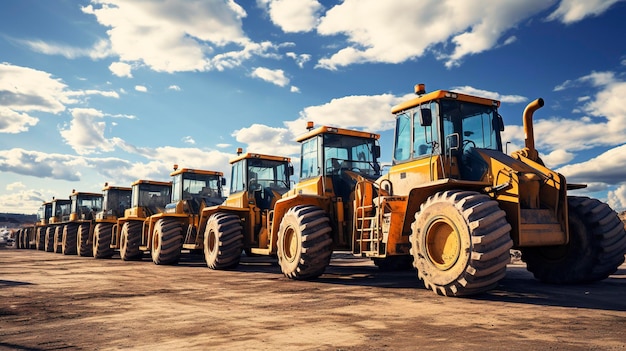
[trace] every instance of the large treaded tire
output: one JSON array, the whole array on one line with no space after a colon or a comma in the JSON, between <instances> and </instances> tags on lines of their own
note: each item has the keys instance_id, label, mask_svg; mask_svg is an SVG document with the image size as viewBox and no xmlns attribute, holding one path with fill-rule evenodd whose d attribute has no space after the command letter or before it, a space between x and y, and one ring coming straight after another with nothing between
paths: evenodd
<instances>
[{"instance_id":1,"label":"large treaded tire","mask_svg":"<svg viewBox=\"0 0 626 351\"><path fill-rule=\"evenodd\" d=\"M53 252L58 253L62 253L64 225L59 225L54 228Z\"/></svg>"},{"instance_id":2,"label":"large treaded tire","mask_svg":"<svg viewBox=\"0 0 626 351\"><path fill-rule=\"evenodd\" d=\"M20 229L16 232L14 244L15 248L20 249L24 248L23 247L23 244L22 229Z\"/></svg>"},{"instance_id":3,"label":"large treaded tire","mask_svg":"<svg viewBox=\"0 0 626 351\"><path fill-rule=\"evenodd\" d=\"M291 279L303 280L318 278L329 264L332 252L332 239L330 235L332 231L329 219L324 211L320 207L309 205L298 205L288 210L281 221L278 237L278 247L277 254L279 264L284 275Z\"/></svg>"},{"instance_id":4,"label":"large treaded tire","mask_svg":"<svg viewBox=\"0 0 626 351\"><path fill-rule=\"evenodd\" d=\"M94 230L94 234L92 243L92 247L93 257L97 259L111 258L114 254L114 250L110 246L113 233L113 223L96 223Z\"/></svg>"},{"instance_id":5,"label":"large treaded tire","mask_svg":"<svg viewBox=\"0 0 626 351\"><path fill-rule=\"evenodd\" d=\"M92 257L93 255L90 233L91 226L90 223L83 223L78 227L77 240L77 250L78 256L85 257Z\"/></svg>"},{"instance_id":6,"label":"large treaded tire","mask_svg":"<svg viewBox=\"0 0 626 351\"><path fill-rule=\"evenodd\" d=\"M506 267L510 260L509 250L513 245L510 235L511 226L506 219L504 211L499 208L498 203L486 195L471 191L453 191L440 192L428 198L415 215L415 220L411 226L412 232L410 236L411 250L418 276L424 283L425 287L440 295L449 296L465 296L481 293L496 287L498 283L506 275Z\"/></svg>"},{"instance_id":7,"label":"large treaded tire","mask_svg":"<svg viewBox=\"0 0 626 351\"><path fill-rule=\"evenodd\" d=\"M569 220L569 243L565 245L544 247L522 248L522 260L526 262L528 271L532 272L536 279L546 283L561 284L569 284L591 282L604 279L616 271L623 262L626 251L626 232L623 224L616 213L606 204L594 199L586 197L570 196L568 200Z\"/></svg>"},{"instance_id":8,"label":"large treaded tire","mask_svg":"<svg viewBox=\"0 0 626 351\"><path fill-rule=\"evenodd\" d=\"M141 243L142 231L142 223L135 221L129 221L124 223L121 231L120 240L120 255L121 259L125 261L136 260L142 260L143 252L139 248Z\"/></svg>"},{"instance_id":9,"label":"large treaded tire","mask_svg":"<svg viewBox=\"0 0 626 351\"><path fill-rule=\"evenodd\" d=\"M160 218L155 224L151 250L151 254L153 262L158 265L173 265L178 263L180 259L181 253L183 236L182 235L182 225L178 220L171 218Z\"/></svg>"},{"instance_id":10,"label":"large treaded tire","mask_svg":"<svg viewBox=\"0 0 626 351\"><path fill-rule=\"evenodd\" d=\"M46 252L54 252L55 250L54 244L55 228L53 227L47 227L46 230L44 242L44 247Z\"/></svg>"},{"instance_id":11,"label":"large treaded tire","mask_svg":"<svg viewBox=\"0 0 626 351\"><path fill-rule=\"evenodd\" d=\"M243 231L240 218L236 215L220 213L216 213L209 218L205 229L203 247L206 264L209 268L218 270L234 268L239 265L242 249L243 251Z\"/></svg>"},{"instance_id":12,"label":"large treaded tire","mask_svg":"<svg viewBox=\"0 0 626 351\"><path fill-rule=\"evenodd\" d=\"M36 249L39 250L44 251L45 249L46 229L45 227L38 227L36 230Z\"/></svg>"},{"instance_id":13,"label":"large treaded tire","mask_svg":"<svg viewBox=\"0 0 626 351\"><path fill-rule=\"evenodd\" d=\"M77 224L71 223L63 226L62 240L61 245L61 253L64 255L77 255L77 236L79 225Z\"/></svg>"}]
</instances>

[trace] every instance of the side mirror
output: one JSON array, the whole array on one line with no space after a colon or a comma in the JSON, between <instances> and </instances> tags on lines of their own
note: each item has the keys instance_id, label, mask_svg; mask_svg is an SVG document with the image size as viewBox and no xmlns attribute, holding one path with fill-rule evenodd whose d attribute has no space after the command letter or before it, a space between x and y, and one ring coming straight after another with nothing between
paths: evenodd
<instances>
[{"instance_id":1,"label":"side mirror","mask_svg":"<svg viewBox=\"0 0 626 351\"><path fill-rule=\"evenodd\" d=\"M378 145L374 145L372 150L374 159L376 159L380 158L381 154L380 146Z\"/></svg>"},{"instance_id":2,"label":"side mirror","mask_svg":"<svg viewBox=\"0 0 626 351\"><path fill-rule=\"evenodd\" d=\"M289 165L288 170L290 176L293 176L294 174L294 169L293 165Z\"/></svg>"},{"instance_id":3,"label":"side mirror","mask_svg":"<svg viewBox=\"0 0 626 351\"><path fill-rule=\"evenodd\" d=\"M225 178L221 178L221 184L222 186L226 186L226 179Z\"/></svg>"},{"instance_id":4,"label":"side mirror","mask_svg":"<svg viewBox=\"0 0 626 351\"><path fill-rule=\"evenodd\" d=\"M420 109L420 125L423 127L432 126L432 113L430 108L422 108L424 109Z\"/></svg>"},{"instance_id":5,"label":"side mirror","mask_svg":"<svg viewBox=\"0 0 626 351\"><path fill-rule=\"evenodd\" d=\"M499 129L501 132L505 130L503 119L501 115L499 113L497 117L497 122L499 125Z\"/></svg>"}]
</instances>

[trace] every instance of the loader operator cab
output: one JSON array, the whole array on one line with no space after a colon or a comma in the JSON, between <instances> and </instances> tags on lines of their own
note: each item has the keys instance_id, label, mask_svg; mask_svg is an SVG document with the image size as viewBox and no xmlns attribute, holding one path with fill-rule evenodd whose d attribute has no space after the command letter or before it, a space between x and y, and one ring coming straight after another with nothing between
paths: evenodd
<instances>
[{"instance_id":1,"label":"loader operator cab","mask_svg":"<svg viewBox=\"0 0 626 351\"><path fill-rule=\"evenodd\" d=\"M396 119L396 126L393 163L397 164L424 158L431 158L439 156L440 162L438 168L442 171L440 177L431 176L431 181L437 178L452 178L477 181L483 178L489 166L477 154L476 149L488 149L502 152L501 132L503 128L502 117L497 113L498 101L439 90L425 95L423 85L418 85L415 90L419 97L394 108Z\"/></svg>"},{"instance_id":2,"label":"loader operator cab","mask_svg":"<svg viewBox=\"0 0 626 351\"><path fill-rule=\"evenodd\" d=\"M52 202L52 208L51 210L52 216L50 219L50 223L58 223L68 221L70 216L71 200L66 199L60 200L62 199L54 199Z\"/></svg>"},{"instance_id":3,"label":"loader operator cab","mask_svg":"<svg viewBox=\"0 0 626 351\"><path fill-rule=\"evenodd\" d=\"M359 177L374 180L380 176L381 169L378 159L380 155L380 147L377 143L379 135L370 133L325 126L313 129L312 122L308 127L310 131L296 140L301 143L301 168L300 179L304 180L319 177L330 179L336 196L340 196L344 201L348 201L351 194Z\"/></svg>"},{"instance_id":4,"label":"loader operator cab","mask_svg":"<svg viewBox=\"0 0 626 351\"><path fill-rule=\"evenodd\" d=\"M50 218L51 218L52 214L52 202L46 202L42 204L38 210L37 217L37 223L41 225L49 224L48 223Z\"/></svg>"},{"instance_id":5,"label":"loader operator cab","mask_svg":"<svg viewBox=\"0 0 626 351\"><path fill-rule=\"evenodd\" d=\"M97 219L116 218L123 217L126 209L130 208L131 198L131 188L110 186L106 183L103 192L103 207L101 212L97 214Z\"/></svg>"},{"instance_id":6,"label":"loader operator cab","mask_svg":"<svg viewBox=\"0 0 626 351\"><path fill-rule=\"evenodd\" d=\"M290 163L290 158L278 156L263 155L254 153L246 153L242 155L242 150L238 148L238 156L231 161L232 168L230 193L234 195L229 199L229 203L235 205L244 205L238 203L243 199L244 191L247 199L247 204L252 204L262 210L271 210L275 202L285 193L290 190L290 178L293 174L293 167Z\"/></svg>"},{"instance_id":7,"label":"loader operator cab","mask_svg":"<svg viewBox=\"0 0 626 351\"><path fill-rule=\"evenodd\" d=\"M224 200L222 188L225 184L225 179L222 172L198 170L184 168L180 169L175 165L174 170L171 174L172 178L172 202L166 206L166 213L180 213L185 212L194 214L198 214L205 207L217 205L221 204ZM182 206L181 211L177 211L177 206Z\"/></svg>"},{"instance_id":8,"label":"loader operator cab","mask_svg":"<svg viewBox=\"0 0 626 351\"><path fill-rule=\"evenodd\" d=\"M95 219L97 213L102 210L103 196L102 194L94 193L73 192L70 196L71 202L71 208L70 221L79 220L91 220Z\"/></svg>"},{"instance_id":9,"label":"loader operator cab","mask_svg":"<svg viewBox=\"0 0 626 351\"><path fill-rule=\"evenodd\" d=\"M138 180L131 185L132 187L131 207L126 212L125 218L130 214L133 216L138 216L139 209L143 209L145 217L148 217L154 214L163 212L166 206L171 200L171 182L164 182L144 180Z\"/></svg>"}]
</instances>

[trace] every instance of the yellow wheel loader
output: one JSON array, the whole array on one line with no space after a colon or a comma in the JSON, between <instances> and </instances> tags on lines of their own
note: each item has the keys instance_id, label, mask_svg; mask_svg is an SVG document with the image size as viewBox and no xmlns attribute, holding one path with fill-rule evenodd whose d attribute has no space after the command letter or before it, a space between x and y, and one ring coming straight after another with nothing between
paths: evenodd
<instances>
[{"instance_id":1,"label":"yellow wheel loader","mask_svg":"<svg viewBox=\"0 0 626 351\"><path fill-rule=\"evenodd\" d=\"M51 202L51 211L52 215L49 219L48 224L45 228L45 236L44 243L45 251L49 252L62 253L63 223L69 220L71 209L71 200L67 199L53 199Z\"/></svg>"},{"instance_id":2,"label":"yellow wheel loader","mask_svg":"<svg viewBox=\"0 0 626 351\"><path fill-rule=\"evenodd\" d=\"M98 193L79 192L73 191L69 198L71 202L69 219L63 223L61 247L61 252L66 255L92 256L92 248L90 242L90 238L93 234L96 215L102 208L103 195Z\"/></svg>"},{"instance_id":3,"label":"yellow wheel loader","mask_svg":"<svg viewBox=\"0 0 626 351\"><path fill-rule=\"evenodd\" d=\"M35 238L35 246L37 250L45 251L46 229L52 215L52 202L44 202L38 210L37 215L37 221L34 226Z\"/></svg>"},{"instance_id":4,"label":"yellow wheel loader","mask_svg":"<svg viewBox=\"0 0 626 351\"><path fill-rule=\"evenodd\" d=\"M150 216L164 211L166 206L171 200L171 182L164 182L148 180L137 180L131 184L131 199L130 208L125 209L123 217L117 219L117 224L113 227L110 248L114 250L119 250L120 258L125 261L132 260L140 260L143 256L143 251L141 247L145 223ZM107 256L111 253L103 249Z\"/></svg>"},{"instance_id":5,"label":"yellow wheel loader","mask_svg":"<svg viewBox=\"0 0 626 351\"><path fill-rule=\"evenodd\" d=\"M102 193L103 197L103 203L102 210L96 214L95 224L93 232L89 241L91 244L91 254L95 259L110 258L114 255L114 251L111 247L111 242L117 227L118 218L124 217L125 210L130 208L131 196L131 188L125 187L111 186L105 183Z\"/></svg>"},{"instance_id":6,"label":"yellow wheel loader","mask_svg":"<svg viewBox=\"0 0 626 351\"><path fill-rule=\"evenodd\" d=\"M290 159L286 157L249 153L242 154L242 150L238 149L238 156L230 161L232 168L230 188L230 194L221 206L206 207L202 213L203 217L208 219L205 226L200 229L203 234L205 261L210 269L222 269L233 268L239 264L242 250L249 256L256 255L271 255L276 254L276 237L271 235L275 203L290 189L290 177L293 173L293 167L290 163Z\"/></svg>"},{"instance_id":7,"label":"yellow wheel loader","mask_svg":"<svg viewBox=\"0 0 626 351\"><path fill-rule=\"evenodd\" d=\"M567 191L586 187L578 184L568 184L564 176L545 167L535 148L532 121L533 113L543 105L542 98L531 102L524 111L525 147L509 156L503 152L501 133L504 129L502 118L498 113L500 101L443 90L427 93L421 84L416 86L417 97L393 107L396 123L392 166L387 174L374 182L364 181L357 184L355 195L355 252L369 256L382 253L381 245L386 245L387 255L410 252L419 277L428 288L441 295L456 296L475 294L491 289L505 276L511 248L519 249L529 271L542 282L565 284L596 281L609 277L623 261L626 248L626 232L616 213L601 201L582 196L570 196ZM389 244L397 246L394 253Z\"/></svg>"},{"instance_id":8,"label":"yellow wheel loader","mask_svg":"<svg viewBox=\"0 0 626 351\"><path fill-rule=\"evenodd\" d=\"M179 261L182 249L186 249L192 252L201 252L204 244L201 228L206 224L207 220L202 210L206 207L223 203L222 188L226 183L221 172L183 168L179 170L176 164L171 174L172 180L172 196L171 203L167 204L164 211L147 218L144 224L140 250L150 251L153 262L160 265L175 264Z\"/></svg>"}]
</instances>

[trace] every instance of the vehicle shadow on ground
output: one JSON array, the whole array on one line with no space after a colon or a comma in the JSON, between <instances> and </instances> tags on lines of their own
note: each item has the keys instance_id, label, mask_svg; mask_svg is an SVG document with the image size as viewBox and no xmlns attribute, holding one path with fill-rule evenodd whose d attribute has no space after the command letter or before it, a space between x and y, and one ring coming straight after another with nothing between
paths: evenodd
<instances>
[{"instance_id":1,"label":"vehicle shadow on ground","mask_svg":"<svg viewBox=\"0 0 626 351\"><path fill-rule=\"evenodd\" d=\"M626 288L626 269L620 269L608 278L602 281L588 284L566 285L545 284L538 281L526 269L524 265L509 265L506 277L500 281L498 287L485 293L465 298L481 301L487 301L528 304L548 306L570 307L617 311L626 311L626 300L622 297ZM373 265L369 259L350 257L343 255L334 255L330 264L326 269L323 275L313 281L319 283L352 286L361 286L391 289L414 289L421 294L435 294L425 288L423 284L417 277L416 271L412 269L401 271L384 271ZM230 271L245 273L266 273L278 275L288 284L289 279L284 277L275 258L265 256L255 257L247 257L244 253L238 266ZM208 269L202 255L183 254L177 266L192 267L203 269ZM149 257L143 259L149 261Z\"/></svg>"},{"instance_id":2,"label":"vehicle shadow on ground","mask_svg":"<svg viewBox=\"0 0 626 351\"><path fill-rule=\"evenodd\" d=\"M10 287L26 285L32 285L32 283L18 281L2 280L0 278L0 289Z\"/></svg>"}]
</instances>

